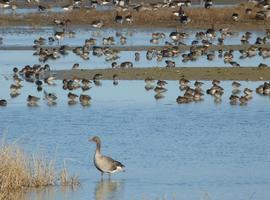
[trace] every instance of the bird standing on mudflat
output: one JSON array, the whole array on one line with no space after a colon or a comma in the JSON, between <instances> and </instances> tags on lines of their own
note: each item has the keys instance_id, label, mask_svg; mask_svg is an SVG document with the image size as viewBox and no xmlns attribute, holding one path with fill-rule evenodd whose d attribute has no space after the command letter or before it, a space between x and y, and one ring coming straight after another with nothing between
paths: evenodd
<instances>
[{"instance_id":1,"label":"bird standing on mudflat","mask_svg":"<svg viewBox=\"0 0 270 200\"><path fill-rule=\"evenodd\" d=\"M110 178L110 176L111 174L117 172L124 171L124 165L118 161L115 160L107 156L102 155L101 152L101 141L99 137L97 136L93 136L95 137L89 138L89 141L92 141L96 143L96 148L94 156L94 163L95 167L101 172L102 179L103 177L103 173L108 173Z\"/></svg>"}]
</instances>

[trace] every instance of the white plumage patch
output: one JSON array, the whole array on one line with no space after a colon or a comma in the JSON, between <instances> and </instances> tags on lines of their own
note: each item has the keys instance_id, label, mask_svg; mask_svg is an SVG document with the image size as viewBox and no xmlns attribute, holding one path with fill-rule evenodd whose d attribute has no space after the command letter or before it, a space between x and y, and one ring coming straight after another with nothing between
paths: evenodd
<instances>
[{"instance_id":1,"label":"white plumage patch","mask_svg":"<svg viewBox=\"0 0 270 200\"><path fill-rule=\"evenodd\" d=\"M116 166L118 167L114 170L110 172L112 173L118 172L125 171L124 167Z\"/></svg>"}]
</instances>

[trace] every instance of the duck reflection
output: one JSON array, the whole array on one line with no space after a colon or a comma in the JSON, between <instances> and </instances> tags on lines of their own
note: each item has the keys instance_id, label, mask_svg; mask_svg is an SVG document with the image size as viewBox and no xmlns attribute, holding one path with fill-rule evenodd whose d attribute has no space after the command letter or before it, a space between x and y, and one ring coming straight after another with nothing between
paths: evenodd
<instances>
[{"instance_id":1,"label":"duck reflection","mask_svg":"<svg viewBox=\"0 0 270 200\"><path fill-rule=\"evenodd\" d=\"M124 182L120 181L113 180L107 179L109 180L100 180L97 184L95 190L95 199L98 200L116 200L121 199L121 196L123 192Z\"/></svg>"}]
</instances>

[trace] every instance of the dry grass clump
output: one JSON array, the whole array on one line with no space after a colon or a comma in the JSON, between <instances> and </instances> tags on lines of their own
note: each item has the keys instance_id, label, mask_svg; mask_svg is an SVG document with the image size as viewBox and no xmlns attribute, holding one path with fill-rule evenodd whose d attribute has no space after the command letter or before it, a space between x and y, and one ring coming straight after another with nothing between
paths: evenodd
<instances>
[{"instance_id":1,"label":"dry grass clump","mask_svg":"<svg viewBox=\"0 0 270 200\"><path fill-rule=\"evenodd\" d=\"M72 186L79 185L79 180L75 177L71 177L69 176L66 168L59 173L56 173L55 162L52 160L49 161L43 158L36 156L28 157L17 145L2 144L0 147L0 200L5 199L10 199L10 194L11 194L20 190L30 188L36 188L41 187L61 185L68 186Z\"/></svg>"}]
</instances>

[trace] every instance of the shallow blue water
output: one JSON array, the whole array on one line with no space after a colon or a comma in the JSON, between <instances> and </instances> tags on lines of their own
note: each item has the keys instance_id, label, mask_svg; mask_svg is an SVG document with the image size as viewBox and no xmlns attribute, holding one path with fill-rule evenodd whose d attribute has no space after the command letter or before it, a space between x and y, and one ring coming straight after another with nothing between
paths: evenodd
<instances>
[{"instance_id":1,"label":"shallow blue water","mask_svg":"<svg viewBox=\"0 0 270 200\"><path fill-rule=\"evenodd\" d=\"M164 32L167 36L163 39L161 39L159 45L164 45L165 41L171 41L169 37L170 32L175 31L174 29L149 30L121 29L104 29L98 30L91 28L77 28L75 38L65 38L62 44L77 46L83 45L85 40L91 37L97 39L97 45L102 45L102 38L105 37L114 36L116 41L116 45L120 45L120 41L119 37L115 37L117 31L118 32L127 37L127 45L133 46L134 45L152 45L150 42L152 32ZM165 58L161 61L157 61L154 57L152 61L146 60L146 51L140 51L140 61L135 63L135 51L123 51L119 53L119 59L115 60L119 65L122 62L129 61L133 62L134 67L166 67L165 60L167 59L175 61L177 67L207 67L226 66L231 67L229 63L224 63L223 58L218 58L218 53L216 53L213 61L208 61L206 56L202 56L196 61L190 61L186 63L182 62L182 54L179 55L173 58ZM19 27L15 28L0 28L0 36L3 37L3 46L7 45L24 46L32 46L34 40L40 37L48 38L49 36L53 36L54 32L58 28L48 27L39 28L41 27ZM91 51L90 53L89 60L84 60L70 51L68 55L62 56L58 59L54 60L48 60L47 63L50 64L52 69L71 69L74 63L79 63L81 68L85 69L104 68L111 68L111 62L105 61L105 56L99 57L93 56ZM18 67L22 67L29 64L31 65L39 63L38 56L33 56L34 51L0 51L1 61L0 59L1 69L1 73L5 74L11 71L14 66ZM258 55L251 58L240 59L240 53L235 50L233 60L240 64L240 66L257 66L261 63L268 63L270 58L264 59ZM234 33L233 37L225 39L225 44L240 44L240 37L244 32ZM182 41L189 45L195 38L194 31L202 31L200 30L187 30L188 35L190 36ZM264 32L255 31L252 36L250 42L253 44L258 36L263 36ZM215 39L212 43L216 43ZM20 58L19 60L13 58Z\"/></svg>"},{"instance_id":2,"label":"shallow blue water","mask_svg":"<svg viewBox=\"0 0 270 200\"><path fill-rule=\"evenodd\" d=\"M61 44L71 45L83 45L85 40L91 37L97 39L97 45L102 45L102 38L111 36L115 37L115 45L120 45L120 41L119 37L116 37L116 33L119 33L127 38L127 42L125 45L129 46L130 45L144 46L149 45L155 45L150 43L152 36L152 32L162 32L165 34L165 38L159 40L159 43L157 45L165 45L165 41L172 42L169 36L171 32L175 31L184 32L189 35L181 41L189 46L194 39L195 41L195 33L201 31L205 32L207 30L197 29L193 29L185 30L169 28L160 28L142 29L126 28L110 29L112 28L97 29L90 27L83 27L77 26L67 28L66 32L71 31L75 32L75 37L69 38L71 37L66 36ZM4 27L0 28L0 36L4 38L3 45L14 45L19 46L32 45L34 40L40 37L47 39L54 36L55 31L59 31L63 29L55 27L36 27L20 26L15 28L9 27ZM226 45L237 44L241 44L240 40L242 36L246 31L240 31L238 32L232 32L233 35L225 38L224 43ZM250 44L254 44L257 37L262 37L266 33L263 31L255 31L249 30L252 34L250 40L249 39ZM210 41L214 44L217 44L217 38L220 37L220 33L217 30L216 34L216 38ZM53 45L57 45L56 41Z\"/></svg>"},{"instance_id":3,"label":"shallow blue water","mask_svg":"<svg viewBox=\"0 0 270 200\"><path fill-rule=\"evenodd\" d=\"M12 142L16 141L25 148L28 153L39 152L51 158L57 157L57 166L62 166L64 160L72 173L78 173L82 186L73 191L69 188L63 188L59 187L40 190L27 194L27 199L71 199L154 199L163 197L167 199L240 199L268 199L270 194L269 187L270 148L269 141L269 112L270 98L260 96L256 94L247 106L231 106L228 99L231 92L231 81L225 81L220 84L225 90L221 104L215 104L213 98L206 95L203 102L179 105L174 101L180 93L177 81L168 81L166 97L158 101L154 100L154 92L145 91L143 81L119 81L119 86L113 86L111 81L102 81L102 87L93 86L87 93L91 95L92 102L90 107L83 107L79 104L72 106L67 105L67 92L61 89L61 82L57 81L55 86L45 86L47 92L56 92L58 98L57 105L49 107L44 100L39 101L39 107L27 107L26 98L29 93L43 98L43 93L38 93L33 84L23 82L24 86L19 97L10 100L9 93L10 81L0 77L0 98L8 98L8 107L0 107L0 135L4 134L7 141ZM93 165L92 161L95 145L88 142L88 136L99 135L102 140L102 150L104 154L109 155L126 165L126 172L113 175L111 182L106 179L101 183L99 173ZM246 87L254 90L261 82L242 82L241 90ZM204 89L210 88L210 82L205 81ZM81 89L74 93L81 94Z\"/></svg>"}]
</instances>

